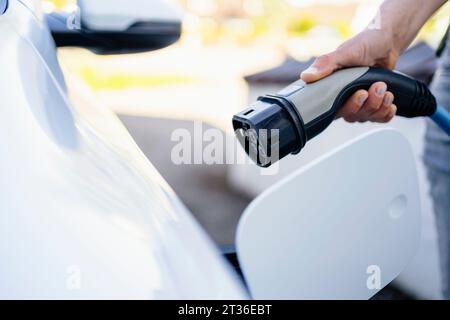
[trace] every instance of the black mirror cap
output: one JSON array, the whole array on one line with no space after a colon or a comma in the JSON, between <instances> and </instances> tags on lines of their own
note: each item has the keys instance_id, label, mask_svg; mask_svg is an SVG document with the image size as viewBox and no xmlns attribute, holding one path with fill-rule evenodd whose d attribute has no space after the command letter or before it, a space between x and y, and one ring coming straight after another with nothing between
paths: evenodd
<instances>
[{"instance_id":1,"label":"black mirror cap","mask_svg":"<svg viewBox=\"0 0 450 320\"><path fill-rule=\"evenodd\" d=\"M91 30L85 27L82 23L79 29L68 29L66 22L69 16L64 13L57 12L46 15L45 18L57 47L80 47L88 49L98 54L113 54L136 53L151 51L164 48L178 41L181 35L182 27L181 21L171 21L137 22L124 31L105 31Z\"/></svg>"},{"instance_id":2,"label":"black mirror cap","mask_svg":"<svg viewBox=\"0 0 450 320\"><path fill-rule=\"evenodd\" d=\"M0 15L2 15L7 11L8 7L8 0L0 0Z\"/></svg>"}]
</instances>

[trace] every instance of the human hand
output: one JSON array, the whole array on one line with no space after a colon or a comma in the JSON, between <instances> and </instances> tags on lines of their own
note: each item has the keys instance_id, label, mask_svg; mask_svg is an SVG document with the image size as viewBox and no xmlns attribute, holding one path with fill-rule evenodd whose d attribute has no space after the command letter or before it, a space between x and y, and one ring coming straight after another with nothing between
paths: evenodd
<instances>
[{"instance_id":1,"label":"human hand","mask_svg":"<svg viewBox=\"0 0 450 320\"><path fill-rule=\"evenodd\" d=\"M397 51L389 34L371 30L366 30L343 44L335 51L318 57L312 65L300 75L307 84L321 79L340 69L348 67L365 66L372 66L393 69L395 66L399 56L399 52ZM368 91L364 90L359 90L353 94L339 111L337 116L342 117L349 122L364 122L368 121L384 123L390 121L395 116L397 109L394 103L394 95L388 91L387 85L382 82L377 82L372 85Z\"/></svg>"}]
</instances>

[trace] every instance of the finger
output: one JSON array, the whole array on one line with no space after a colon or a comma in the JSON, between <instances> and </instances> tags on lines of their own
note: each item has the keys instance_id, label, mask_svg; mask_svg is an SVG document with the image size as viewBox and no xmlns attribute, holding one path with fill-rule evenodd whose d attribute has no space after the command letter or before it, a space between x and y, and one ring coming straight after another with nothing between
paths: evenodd
<instances>
[{"instance_id":1,"label":"finger","mask_svg":"<svg viewBox=\"0 0 450 320\"><path fill-rule=\"evenodd\" d=\"M385 94L387 90L387 85L382 82L377 82L372 85L369 90L369 97L360 110L357 115L362 120L368 120L370 116L375 113L381 108Z\"/></svg>"},{"instance_id":2,"label":"finger","mask_svg":"<svg viewBox=\"0 0 450 320\"><path fill-rule=\"evenodd\" d=\"M387 92L384 97L383 102L381 107L378 111L374 113L369 116L368 120L374 122L379 122L384 123L386 118L388 117L392 110L392 105L394 100L394 96L391 92Z\"/></svg>"},{"instance_id":3,"label":"finger","mask_svg":"<svg viewBox=\"0 0 450 320\"><path fill-rule=\"evenodd\" d=\"M395 116L397 111L397 106L393 104L387 108L386 109L386 113L385 111L384 115L381 115L375 119L369 121L380 123L387 123L391 121Z\"/></svg>"},{"instance_id":4,"label":"finger","mask_svg":"<svg viewBox=\"0 0 450 320\"><path fill-rule=\"evenodd\" d=\"M384 123L390 122L395 116L397 112L397 110L398 110L396 105L394 103L390 108L391 110L387 117L384 119Z\"/></svg>"},{"instance_id":5,"label":"finger","mask_svg":"<svg viewBox=\"0 0 450 320\"><path fill-rule=\"evenodd\" d=\"M353 94L347 101L342 108L338 111L337 116L338 118L342 117L345 119L354 117L360 110L368 98L369 94L366 90L359 90Z\"/></svg>"},{"instance_id":6,"label":"finger","mask_svg":"<svg viewBox=\"0 0 450 320\"><path fill-rule=\"evenodd\" d=\"M335 71L345 66L358 65L358 61L355 60L354 52L350 50L339 50L339 49L330 53L320 56L316 58L312 65L307 69L301 73L301 79L307 83L315 82L331 74Z\"/></svg>"},{"instance_id":7,"label":"finger","mask_svg":"<svg viewBox=\"0 0 450 320\"><path fill-rule=\"evenodd\" d=\"M366 65L362 59L359 53L360 46L354 42L350 41L340 46L338 49L332 52L318 57L309 68L302 72L301 79L307 83L314 82L323 78L329 75L335 71L344 67L357 66Z\"/></svg>"},{"instance_id":8,"label":"finger","mask_svg":"<svg viewBox=\"0 0 450 320\"><path fill-rule=\"evenodd\" d=\"M323 78L329 75L335 71L338 67L337 62L336 64L334 53L330 53L325 55L319 56L313 63L310 67L301 73L301 79L307 83L314 82Z\"/></svg>"},{"instance_id":9,"label":"finger","mask_svg":"<svg viewBox=\"0 0 450 320\"><path fill-rule=\"evenodd\" d=\"M369 121L380 123L387 123L391 121L395 116L397 111L397 106L393 104L391 105L385 110L384 115L380 115L372 120Z\"/></svg>"}]
</instances>

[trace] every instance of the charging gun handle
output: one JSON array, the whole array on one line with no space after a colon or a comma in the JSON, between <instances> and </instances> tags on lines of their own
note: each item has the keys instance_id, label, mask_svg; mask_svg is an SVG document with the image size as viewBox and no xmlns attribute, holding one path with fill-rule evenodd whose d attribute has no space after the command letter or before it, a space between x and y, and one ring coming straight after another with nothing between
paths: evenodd
<instances>
[{"instance_id":1,"label":"charging gun handle","mask_svg":"<svg viewBox=\"0 0 450 320\"><path fill-rule=\"evenodd\" d=\"M408 118L433 116L437 109L436 99L425 84L400 73L380 68L357 67L339 70L327 77L315 82L307 84L299 80L271 97L285 102L287 109L294 108L295 112L302 121L301 129L307 141L318 135L328 127L336 117L337 112L356 91L361 89L368 90L373 83L381 81L386 83L389 91L393 93L395 98L394 102L397 107L397 115Z\"/></svg>"}]
</instances>

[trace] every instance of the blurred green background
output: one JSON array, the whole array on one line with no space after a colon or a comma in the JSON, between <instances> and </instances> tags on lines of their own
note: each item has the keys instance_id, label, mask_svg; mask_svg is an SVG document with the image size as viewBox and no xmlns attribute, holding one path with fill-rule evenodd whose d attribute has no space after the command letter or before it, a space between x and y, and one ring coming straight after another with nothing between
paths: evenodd
<instances>
[{"instance_id":1,"label":"blurred green background","mask_svg":"<svg viewBox=\"0 0 450 320\"><path fill-rule=\"evenodd\" d=\"M225 128L230 115L246 104L246 85L242 80L242 76L275 66L289 56L299 59L305 59L332 50L346 39L365 27L374 16L381 1L371 0L185 0L172 0L184 9L183 32L182 39L176 44L166 49L149 53L120 56L97 56L85 50L72 48L59 50L61 63L74 74L82 78L95 92L102 103L120 113L206 120ZM437 45L448 24L450 5L446 6L432 18L423 29L419 36L433 46ZM45 10L73 10L75 0L45 0ZM167 101L166 97L175 91L176 95ZM198 103L200 94L204 103Z\"/></svg>"}]
</instances>

